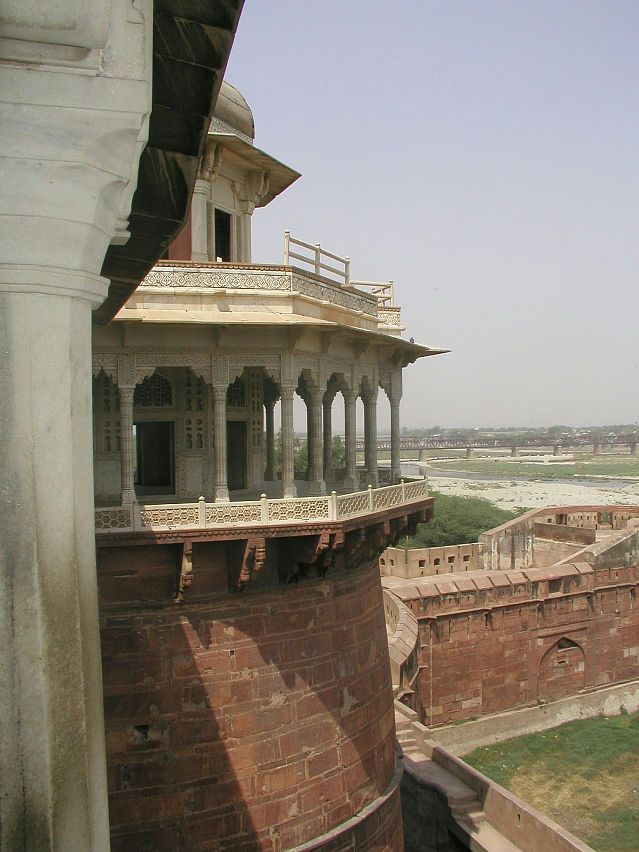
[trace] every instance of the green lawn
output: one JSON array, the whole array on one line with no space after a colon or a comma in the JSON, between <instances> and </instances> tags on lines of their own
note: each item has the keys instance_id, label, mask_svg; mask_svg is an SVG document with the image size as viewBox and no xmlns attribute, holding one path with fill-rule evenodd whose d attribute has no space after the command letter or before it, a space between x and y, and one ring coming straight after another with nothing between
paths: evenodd
<instances>
[{"instance_id":1,"label":"green lawn","mask_svg":"<svg viewBox=\"0 0 639 852\"><path fill-rule=\"evenodd\" d=\"M523 476L536 479L550 479L579 478L586 479L603 476L614 478L625 477L639 477L639 456L621 455L612 455L608 457L595 456L578 458L574 461L560 461L547 464L538 464L514 461L507 461L493 458L452 461L430 461L432 468L503 475L505 479L514 476Z\"/></svg>"},{"instance_id":2,"label":"green lawn","mask_svg":"<svg viewBox=\"0 0 639 852\"><path fill-rule=\"evenodd\" d=\"M515 738L492 746L478 749L463 757L465 761L536 808L579 837L599 852L630 852L639 850L639 713L608 718L602 717L571 722L547 731Z\"/></svg>"}]
</instances>

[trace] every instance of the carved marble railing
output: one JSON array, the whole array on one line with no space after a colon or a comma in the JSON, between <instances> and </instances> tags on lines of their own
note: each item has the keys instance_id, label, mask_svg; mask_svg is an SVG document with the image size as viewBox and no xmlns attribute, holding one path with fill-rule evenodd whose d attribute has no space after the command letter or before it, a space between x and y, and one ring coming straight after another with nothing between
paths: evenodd
<instances>
[{"instance_id":1,"label":"carved marble railing","mask_svg":"<svg viewBox=\"0 0 639 852\"><path fill-rule=\"evenodd\" d=\"M143 291L148 289L243 290L290 292L359 312L373 318L378 319L378 301L376 295L347 289L311 273L289 266L266 266L234 264L190 263L181 261L160 263L149 272L138 288Z\"/></svg>"},{"instance_id":2,"label":"carved marble railing","mask_svg":"<svg viewBox=\"0 0 639 852\"><path fill-rule=\"evenodd\" d=\"M390 467L378 467L377 472L377 481L380 486L391 485L391 471ZM368 469L361 467L357 467L357 479L360 489L365 489L368 484ZM363 450L364 444L362 439L361 447L357 448Z\"/></svg>"},{"instance_id":3,"label":"carved marble railing","mask_svg":"<svg viewBox=\"0 0 639 852\"><path fill-rule=\"evenodd\" d=\"M269 499L264 496L259 500L225 503L207 503L203 498L195 504L135 504L130 507L109 507L95 509L96 534L102 534L117 531L139 532L157 530L210 528L262 524L270 525L338 520L372 513L385 509L420 501L428 497L428 483L426 479L416 479L395 485L373 489L370 485L366 490L340 496L333 492L328 496L281 499Z\"/></svg>"}]
</instances>

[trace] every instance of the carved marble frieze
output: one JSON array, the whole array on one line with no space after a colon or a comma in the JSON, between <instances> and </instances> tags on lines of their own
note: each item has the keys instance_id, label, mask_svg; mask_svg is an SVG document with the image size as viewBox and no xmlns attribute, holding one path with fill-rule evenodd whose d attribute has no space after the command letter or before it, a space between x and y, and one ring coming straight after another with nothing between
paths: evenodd
<instances>
[{"instance_id":1,"label":"carved marble frieze","mask_svg":"<svg viewBox=\"0 0 639 852\"><path fill-rule=\"evenodd\" d=\"M150 271L139 287L140 292L146 289L244 290L287 292L301 295L360 313L372 318L378 319L378 304L376 298L363 294L351 292L331 283L322 281L285 268L275 270L241 267L185 267L156 267Z\"/></svg>"},{"instance_id":2,"label":"carved marble frieze","mask_svg":"<svg viewBox=\"0 0 639 852\"><path fill-rule=\"evenodd\" d=\"M140 286L141 289L153 288L190 289L206 290L211 289L236 289L289 291L293 288L290 274L265 270L252 270L227 268L219 269L202 267L184 268L171 268L155 267L146 277Z\"/></svg>"},{"instance_id":3,"label":"carved marble frieze","mask_svg":"<svg viewBox=\"0 0 639 852\"><path fill-rule=\"evenodd\" d=\"M150 349L137 353L122 354L95 352L92 358L93 375L97 377L102 371L119 386L137 386L157 370L168 367L187 368L208 385L227 385L242 375L246 368L263 368L265 372L276 384L295 387L301 374L305 372L309 380L322 390L326 389L333 375L338 376L338 385L346 390L354 390L361 394L362 384L371 389L379 385L388 393L402 382L395 375L399 370L377 365L362 358L353 361L310 351L254 351L247 347L242 349L182 350Z\"/></svg>"},{"instance_id":4,"label":"carved marble frieze","mask_svg":"<svg viewBox=\"0 0 639 852\"><path fill-rule=\"evenodd\" d=\"M378 317L380 322L384 325L399 327L401 326L401 312L399 308L396 307L392 308L383 308L379 309Z\"/></svg>"},{"instance_id":5,"label":"carved marble frieze","mask_svg":"<svg viewBox=\"0 0 639 852\"><path fill-rule=\"evenodd\" d=\"M330 285L308 278L293 272L292 279L292 289L299 293L321 301L326 301L344 308L361 312L368 316L378 318L378 309L377 300L344 290L334 285Z\"/></svg>"}]
</instances>

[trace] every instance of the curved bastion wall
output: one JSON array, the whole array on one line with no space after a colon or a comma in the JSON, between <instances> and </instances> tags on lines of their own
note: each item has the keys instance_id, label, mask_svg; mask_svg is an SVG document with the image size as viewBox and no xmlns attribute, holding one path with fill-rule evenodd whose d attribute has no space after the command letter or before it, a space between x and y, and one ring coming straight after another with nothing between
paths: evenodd
<instances>
[{"instance_id":1,"label":"curved bastion wall","mask_svg":"<svg viewBox=\"0 0 639 852\"><path fill-rule=\"evenodd\" d=\"M211 541L192 544L192 584L186 600L177 606L172 598L179 561L175 544L122 544L98 549L112 849L199 850L214 848L238 850L308 848L402 850L403 844L395 743L393 703L383 605L376 555L309 580L274 586L258 579L241 594L206 594L206 590L222 589L241 558L240 541ZM300 549L300 539L267 550L260 576L264 579L284 559L287 545Z\"/></svg>"}]
</instances>

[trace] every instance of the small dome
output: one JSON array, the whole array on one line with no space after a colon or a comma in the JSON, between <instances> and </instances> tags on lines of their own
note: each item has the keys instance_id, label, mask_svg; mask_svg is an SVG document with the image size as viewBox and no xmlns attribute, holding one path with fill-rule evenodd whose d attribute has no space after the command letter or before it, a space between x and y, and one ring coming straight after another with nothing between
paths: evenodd
<instances>
[{"instance_id":1,"label":"small dome","mask_svg":"<svg viewBox=\"0 0 639 852\"><path fill-rule=\"evenodd\" d=\"M253 140L255 135L253 115L249 106L242 94L235 87L223 80L220 90L213 115L217 119L243 135Z\"/></svg>"}]
</instances>

